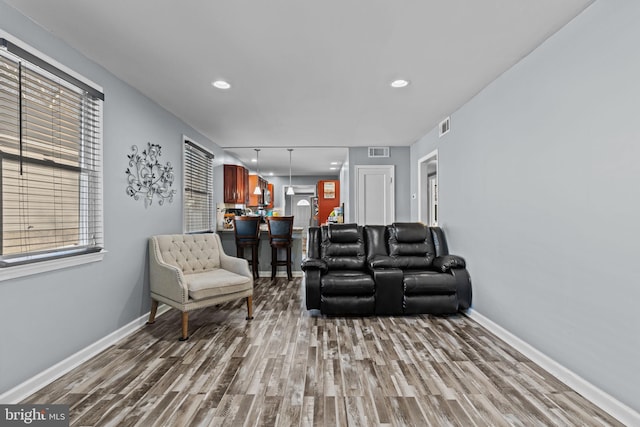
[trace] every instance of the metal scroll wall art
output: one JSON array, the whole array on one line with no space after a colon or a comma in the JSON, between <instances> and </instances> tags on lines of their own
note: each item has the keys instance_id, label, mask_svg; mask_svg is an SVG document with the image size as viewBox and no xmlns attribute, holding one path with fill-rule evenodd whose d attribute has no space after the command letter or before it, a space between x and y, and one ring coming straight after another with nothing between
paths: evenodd
<instances>
[{"instance_id":1,"label":"metal scroll wall art","mask_svg":"<svg viewBox=\"0 0 640 427\"><path fill-rule=\"evenodd\" d=\"M127 156L129 160L129 166L126 170L128 185L126 189L127 194L137 200L143 197L145 208L152 204L154 197L157 198L159 205L163 205L166 199L171 203L177 190L171 188L175 177L173 167L169 161L164 165L160 164L158 159L161 155L161 145L148 143L146 148L140 154L136 145L132 145L132 153Z\"/></svg>"}]
</instances>

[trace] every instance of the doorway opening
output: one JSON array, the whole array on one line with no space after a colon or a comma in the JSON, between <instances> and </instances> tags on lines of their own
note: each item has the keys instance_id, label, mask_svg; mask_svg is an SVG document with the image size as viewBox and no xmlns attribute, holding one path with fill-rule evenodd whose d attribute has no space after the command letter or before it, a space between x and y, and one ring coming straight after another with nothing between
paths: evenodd
<instances>
[{"instance_id":1,"label":"doorway opening","mask_svg":"<svg viewBox=\"0 0 640 427\"><path fill-rule=\"evenodd\" d=\"M302 228L301 234L302 236L302 242L303 258L306 257L306 253L308 228L312 222L312 212L313 200L316 195L316 187L313 185L292 185L295 195L286 195L285 185L282 189L282 195L284 202L284 214L294 216L294 221L293 226Z\"/></svg>"},{"instance_id":2,"label":"doorway opening","mask_svg":"<svg viewBox=\"0 0 640 427\"><path fill-rule=\"evenodd\" d=\"M418 202L419 212L419 220L425 224L432 226L437 226L439 221L438 200L438 150L435 150L418 160L418 192L419 198Z\"/></svg>"},{"instance_id":3,"label":"doorway opening","mask_svg":"<svg viewBox=\"0 0 640 427\"><path fill-rule=\"evenodd\" d=\"M292 185L295 193L294 195L286 195L285 189L289 186L283 186L282 195L284 202L284 215L294 215L294 226L307 228L310 224L311 220L311 203L307 204L306 202L311 202L311 200L316 194L316 189L314 185Z\"/></svg>"}]
</instances>

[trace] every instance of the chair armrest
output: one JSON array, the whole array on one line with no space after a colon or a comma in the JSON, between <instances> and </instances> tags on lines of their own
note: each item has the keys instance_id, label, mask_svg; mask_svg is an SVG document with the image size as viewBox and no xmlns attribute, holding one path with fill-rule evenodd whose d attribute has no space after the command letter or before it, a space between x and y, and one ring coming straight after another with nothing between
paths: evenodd
<instances>
[{"instance_id":1,"label":"chair armrest","mask_svg":"<svg viewBox=\"0 0 640 427\"><path fill-rule=\"evenodd\" d=\"M315 258L307 258L302 261L301 265L301 269L306 272L306 271L317 270L322 271L320 272L325 273L328 269L327 263L323 260Z\"/></svg>"},{"instance_id":2,"label":"chair armrest","mask_svg":"<svg viewBox=\"0 0 640 427\"><path fill-rule=\"evenodd\" d=\"M220 258L221 268L228 271L250 278L253 280L253 276L249 268L248 262L246 259L234 257L220 252Z\"/></svg>"},{"instance_id":3,"label":"chair armrest","mask_svg":"<svg viewBox=\"0 0 640 427\"><path fill-rule=\"evenodd\" d=\"M305 270L303 283L304 283L306 306L307 310L317 309L321 309L321 270L314 268Z\"/></svg>"},{"instance_id":4,"label":"chair armrest","mask_svg":"<svg viewBox=\"0 0 640 427\"><path fill-rule=\"evenodd\" d=\"M389 256L383 255L375 255L368 260L368 265L371 270L386 268L397 268L397 264L393 258Z\"/></svg>"},{"instance_id":5,"label":"chair armrest","mask_svg":"<svg viewBox=\"0 0 640 427\"><path fill-rule=\"evenodd\" d=\"M470 276L466 268L458 268L456 269L452 269L450 272L456 281L457 294L458 304L458 308L460 311L464 311L468 309L471 305L472 301L472 289Z\"/></svg>"},{"instance_id":6,"label":"chair armrest","mask_svg":"<svg viewBox=\"0 0 640 427\"><path fill-rule=\"evenodd\" d=\"M188 290L184 278L183 272L178 268L172 265L163 262L159 254L159 250L157 243L154 239L149 239L149 256L150 290L152 292L170 299L182 304L186 303L189 299L188 294Z\"/></svg>"},{"instance_id":7,"label":"chair armrest","mask_svg":"<svg viewBox=\"0 0 640 427\"><path fill-rule=\"evenodd\" d=\"M462 257L454 255L443 255L445 256L436 257L433 262L433 267L437 270L443 273L455 268L466 268L466 262Z\"/></svg>"}]
</instances>

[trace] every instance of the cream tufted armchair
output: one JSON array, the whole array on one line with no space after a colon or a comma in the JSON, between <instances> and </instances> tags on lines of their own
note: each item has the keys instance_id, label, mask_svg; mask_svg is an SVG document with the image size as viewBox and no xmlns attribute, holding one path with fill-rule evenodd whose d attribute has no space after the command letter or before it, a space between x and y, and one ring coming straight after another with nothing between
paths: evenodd
<instances>
[{"instance_id":1,"label":"cream tufted armchair","mask_svg":"<svg viewBox=\"0 0 640 427\"><path fill-rule=\"evenodd\" d=\"M229 256L224 253L219 236L215 234L185 234L152 236L149 241L150 286L152 305L148 324L154 324L159 301L182 311L182 341L188 339L188 311L222 303L237 298L247 297L247 320L253 319L252 312L253 277L246 260Z\"/></svg>"}]
</instances>

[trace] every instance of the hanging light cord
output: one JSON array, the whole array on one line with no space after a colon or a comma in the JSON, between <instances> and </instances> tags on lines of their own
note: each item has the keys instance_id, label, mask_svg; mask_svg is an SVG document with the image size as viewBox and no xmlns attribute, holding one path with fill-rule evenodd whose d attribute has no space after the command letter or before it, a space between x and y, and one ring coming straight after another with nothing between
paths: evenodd
<instances>
[{"instance_id":1,"label":"hanging light cord","mask_svg":"<svg viewBox=\"0 0 640 427\"><path fill-rule=\"evenodd\" d=\"M293 149L288 149L289 153L289 157L290 157L289 161L290 165L289 177L290 179L289 186L291 189L292 183L292 178L291 180L292 172L292 153Z\"/></svg>"},{"instance_id":2,"label":"hanging light cord","mask_svg":"<svg viewBox=\"0 0 640 427\"><path fill-rule=\"evenodd\" d=\"M286 192L285 194L288 195L293 196L295 193L292 186L292 153L293 149L287 149L289 152L289 164L290 168L289 175L289 187Z\"/></svg>"},{"instance_id":3,"label":"hanging light cord","mask_svg":"<svg viewBox=\"0 0 640 427\"><path fill-rule=\"evenodd\" d=\"M256 186L253 192L254 195L258 195L262 193L261 192L259 185L260 179L259 159L259 153L260 149L255 148L257 149L253 149L256 151L256 159L257 175Z\"/></svg>"},{"instance_id":4,"label":"hanging light cord","mask_svg":"<svg viewBox=\"0 0 640 427\"><path fill-rule=\"evenodd\" d=\"M256 159L257 173L258 177L260 175L259 164L259 153L260 149L255 149L256 153Z\"/></svg>"}]
</instances>

